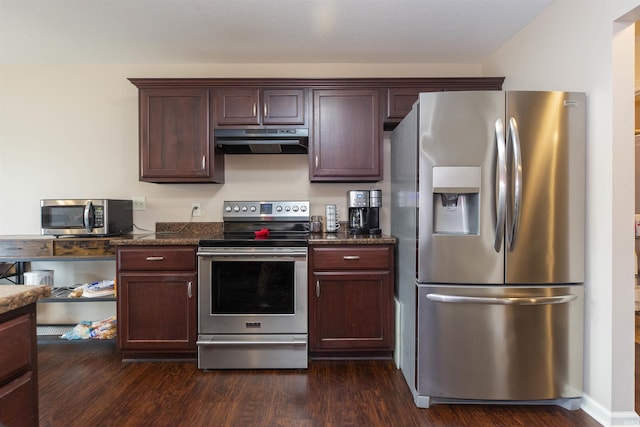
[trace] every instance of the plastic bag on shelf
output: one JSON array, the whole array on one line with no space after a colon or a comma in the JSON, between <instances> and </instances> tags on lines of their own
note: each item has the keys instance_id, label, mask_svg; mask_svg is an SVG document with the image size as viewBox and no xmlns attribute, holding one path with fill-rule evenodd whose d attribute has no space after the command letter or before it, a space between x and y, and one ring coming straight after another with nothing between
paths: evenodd
<instances>
[{"instance_id":1,"label":"plastic bag on shelf","mask_svg":"<svg viewBox=\"0 0 640 427\"><path fill-rule=\"evenodd\" d=\"M78 298L82 297L89 298L104 297L108 297L115 296L115 280L103 280L91 283L86 283L82 285L75 287L69 294L69 298Z\"/></svg>"},{"instance_id":2,"label":"plastic bag on shelf","mask_svg":"<svg viewBox=\"0 0 640 427\"><path fill-rule=\"evenodd\" d=\"M61 339L74 340L89 339L100 340L111 339L115 337L116 333L116 316L112 316L106 319L94 321L82 321L75 326L72 330L61 335Z\"/></svg>"}]
</instances>

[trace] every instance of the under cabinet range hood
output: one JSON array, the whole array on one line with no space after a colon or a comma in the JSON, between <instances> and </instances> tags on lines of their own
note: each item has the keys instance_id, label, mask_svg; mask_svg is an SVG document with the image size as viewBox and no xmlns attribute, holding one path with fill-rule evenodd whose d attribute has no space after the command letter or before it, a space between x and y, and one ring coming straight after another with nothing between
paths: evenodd
<instances>
[{"instance_id":1,"label":"under cabinet range hood","mask_svg":"<svg viewBox=\"0 0 640 427\"><path fill-rule=\"evenodd\" d=\"M215 129L214 132L215 143L216 147L226 154L308 154L308 128L275 128L273 129Z\"/></svg>"}]
</instances>

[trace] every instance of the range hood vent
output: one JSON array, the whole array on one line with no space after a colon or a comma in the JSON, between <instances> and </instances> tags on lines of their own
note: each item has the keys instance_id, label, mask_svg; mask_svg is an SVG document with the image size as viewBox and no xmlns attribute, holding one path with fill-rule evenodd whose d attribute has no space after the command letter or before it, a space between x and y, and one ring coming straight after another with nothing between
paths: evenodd
<instances>
[{"instance_id":1,"label":"range hood vent","mask_svg":"<svg viewBox=\"0 0 640 427\"><path fill-rule=\"evenodd\" d=\"M226 154L308 154L308 129L304 128L290 129L292 128L281 128L279 129L215 129L214 132L215 143L216 147Z\"/></svg>"}]
</instances>

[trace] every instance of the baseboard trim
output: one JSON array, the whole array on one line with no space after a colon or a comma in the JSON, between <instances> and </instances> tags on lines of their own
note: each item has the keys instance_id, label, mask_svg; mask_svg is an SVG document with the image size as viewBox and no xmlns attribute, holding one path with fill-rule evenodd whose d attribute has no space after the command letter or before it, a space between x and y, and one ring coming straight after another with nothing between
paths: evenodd
<instances>
[{"instance_id":1,"label":"baseboard trim","mask_svg":"<svg viewBox=\"0 0 640 427\"><path fill-rule=\"evenodd\" d=\"M640 425L640 416L636 413L632 411L624 411L612 412L603 407L600 403L596 401L588 395L583 394L581 409L605 427L621 427L636 426Z\"/></svg>"}]
</instances>

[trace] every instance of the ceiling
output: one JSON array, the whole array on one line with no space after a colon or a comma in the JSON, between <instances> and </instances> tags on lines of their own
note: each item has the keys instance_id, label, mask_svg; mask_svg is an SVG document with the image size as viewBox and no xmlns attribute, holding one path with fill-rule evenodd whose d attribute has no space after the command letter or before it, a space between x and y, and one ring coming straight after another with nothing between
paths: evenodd
<instances>
[{"instance_id":1,"label":"ceiling","mask_svg":"<svg viewBox=\"0 0 640 427\"><path fill-rule=\"evenodd\" d=\"M46 64L204 63L480 63L555 0L220 0L0 0L0 63L9 64L39 63Z\"/></svg>"}]
</instances>

